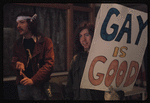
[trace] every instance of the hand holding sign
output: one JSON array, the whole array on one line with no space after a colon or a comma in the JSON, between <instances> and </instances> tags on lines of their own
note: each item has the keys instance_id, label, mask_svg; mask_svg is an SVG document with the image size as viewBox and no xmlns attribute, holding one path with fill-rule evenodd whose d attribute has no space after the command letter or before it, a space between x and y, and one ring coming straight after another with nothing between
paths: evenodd
<instances>
[{"instance_id":1,"label":"hand holding sign","mask_svg":"<svg viewBox=\"0 0 150 103\"><path fill-rule=\"evenodd\" d=\"M147 46L147 13L146 13L136 10L117 4L102 4L96 20L96 26L93 39L91 46L86 64L81 82L80 88L93 89L107 91L109 91L108 87L113 85L114 90L124 90L129 91L132 89L139 71L142 61L146 46Z\"/></svg>"}]
</instances>

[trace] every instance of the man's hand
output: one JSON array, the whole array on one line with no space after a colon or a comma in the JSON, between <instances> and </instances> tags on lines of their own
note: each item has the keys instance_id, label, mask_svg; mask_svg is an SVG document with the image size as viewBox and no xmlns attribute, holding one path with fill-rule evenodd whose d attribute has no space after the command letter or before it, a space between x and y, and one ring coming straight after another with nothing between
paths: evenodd
<instances>
[{"instance_id":1,"label":"man's hand","mask_svg":"<svg viewBox=\"0 0 150 103\"><path fill-rule=\"evenodd\" d=\"M16 63L16 69L20 70L20 74L21 76L23 72L21 71L25 71L25 67L23 63L18 61Z\"/></svg>"},{"instance_id":2,"label":"man's hand","mask_svg":"<svg viewBox=\"0 0 150 103\"><path fill-rule=\"evenodd\" d=\"M18 61L16 63L16 69L20 70L20 76L21 74L24 78L20 81L21 84L26 85L33 85L33 81L24 74L23 71L25 71L25 67L23 63Z\"/></svg>"},{"instance_id":3,"label":"man's hand","mask_svg":"<svg viewBox=\"0 0 150 103\"><path fill-rule=\"evenodd\" d=\"M22 75L24 77L20 82L21 84L26 85L33 85L34 84L32 80L33 79L28 78L23 72Z\"/></svg>"}]
</instances>

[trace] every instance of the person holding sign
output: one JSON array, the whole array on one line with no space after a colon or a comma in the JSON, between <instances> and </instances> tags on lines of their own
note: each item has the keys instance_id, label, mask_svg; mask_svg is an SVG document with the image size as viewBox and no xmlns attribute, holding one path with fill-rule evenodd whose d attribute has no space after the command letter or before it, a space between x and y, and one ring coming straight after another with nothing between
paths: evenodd
<instances>
[{"instance_id":1,"label":"person holding sign","mask_svg":"<svg viewBox=\"0 0 150 103\"><path fill-rule=\"evenodd\" d=\"M66 99L69 100L104 100L104 91L101 91L89 89L84 89L80 88L80 85L81 81L85 66L87 60L88 54L92 41L94 33L94 25L91 24L85 21L78 26L75 32L76 37L75 38L75 44L77 48L76 51L78 54L74 56L72 61L71 64L70 71L69 71L67 83L66 88ZM120 96L123 96L123 93L119 91L118 92Z\"/></svg>"}]
</instances>

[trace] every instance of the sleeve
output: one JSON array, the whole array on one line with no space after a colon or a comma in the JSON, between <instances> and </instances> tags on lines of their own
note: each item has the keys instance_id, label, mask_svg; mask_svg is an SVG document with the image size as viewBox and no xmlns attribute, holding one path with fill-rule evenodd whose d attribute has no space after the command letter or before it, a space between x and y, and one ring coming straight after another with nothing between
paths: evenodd
<instances>
[{"instance_id":1,"label":"sleeve","mask_svg":"<svg viewBox=\"0 0 150 103\"><path fill-rule=\"evenodd\" d=\"M67 79L67 84L65 88L66 96L66 100L73 100L74 95L73 92L73 87L72 89L73 85L73 69L75 64L76 56L77 56L76 54L73 58L73 60L71 62L70 68Z\"/></svg>"},{"instance_id":2,"label":"sleeve","mask_svg":"<svg viewBox=\"0 0 150 103\"><path fill-rule=\"evenodd\" d=\"M54 53L52 40L50 38L46 38L45 43L45 48L44 46L45 50L44 65L37 71L35 75L31 78L34 84L34 85L38 85L47 80L48 76L49 78L52 72L53 72L54 66Z\"/></svg>"}]
</instances>

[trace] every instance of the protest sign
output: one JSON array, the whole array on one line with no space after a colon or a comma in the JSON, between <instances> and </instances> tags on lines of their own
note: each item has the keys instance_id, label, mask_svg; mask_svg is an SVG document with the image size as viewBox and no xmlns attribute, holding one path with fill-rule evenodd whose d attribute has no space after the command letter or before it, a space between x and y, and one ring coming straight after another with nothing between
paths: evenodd
<instances>
[{"instance_id":1,"label":"protest sign","mask_svg":"<svg viewBox=\"0 0 150 103\"><path fill-rule=\"evenodd\" d=\"M148 22L147 13L126 7L119 4L102 4L100 9L97 15L95 28L94 35L89 53L85 67L80 86L80 88L88 89L92 89L105 91L109 91L108 87L111 86L117 91L120 90L131 91L134 85L136 79L138 75L145 51L147 44L147 28L148 28L147 24Z\"/></svg>"}]
</instances>

